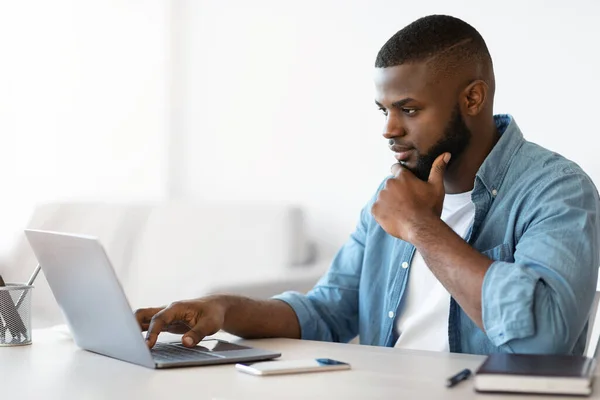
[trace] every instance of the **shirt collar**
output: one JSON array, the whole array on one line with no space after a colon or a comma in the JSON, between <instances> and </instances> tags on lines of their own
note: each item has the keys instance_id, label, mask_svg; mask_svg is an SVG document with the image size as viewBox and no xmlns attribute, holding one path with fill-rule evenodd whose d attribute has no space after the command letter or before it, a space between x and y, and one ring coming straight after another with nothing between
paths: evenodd
<instances>
[{"instance_id":1,"label":"shirt collar","mask_svg":"<svg viewBox=\"0 0 600 400\"><path fill-rule=\"evenodd\" d=\"M500 137L498 141L486 158L480 167L476 175L481 181L488 191L494 196L497 194L511 162L512 158L525 141L520 129L512 116L507 114L494 115L494 120Z\"/></svg>"}]
</instances>

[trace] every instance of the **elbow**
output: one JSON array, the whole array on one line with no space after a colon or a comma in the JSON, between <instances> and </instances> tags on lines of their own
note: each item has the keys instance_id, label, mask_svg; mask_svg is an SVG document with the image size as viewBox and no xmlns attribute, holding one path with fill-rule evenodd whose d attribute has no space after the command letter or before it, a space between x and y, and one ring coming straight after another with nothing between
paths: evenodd
<instances>
[{"instance_id":1,"label":"elbow","mask_svg":"<svg viewBox=\"0 0 600 400\"><path fill-rule=\"evenodd\" d=\"M533 336L522 338L515 338L503 344L498 347L499 351L505 353L528 354L547 354L568 355L573 354L575 340L571 339L568 333L558 331L542 332L538 331Z\"/></svg>"},{"instance_id":2,"label":"elbow","mask_svg":"<svg viewBox=\"0 0 600 400\"><path fill-rule=\"evenodd\" d=\"M528 313L528 329L505 329L503 340L496 336L496 345L500 352L526 354L561 354L565 355L572 354L578 341L579 335L573 327L579 325L574 319L578 313L570 313L565 311L566 306L559 304L549 290L538 290L534 305Z\"/></svg>"}]
</instances>

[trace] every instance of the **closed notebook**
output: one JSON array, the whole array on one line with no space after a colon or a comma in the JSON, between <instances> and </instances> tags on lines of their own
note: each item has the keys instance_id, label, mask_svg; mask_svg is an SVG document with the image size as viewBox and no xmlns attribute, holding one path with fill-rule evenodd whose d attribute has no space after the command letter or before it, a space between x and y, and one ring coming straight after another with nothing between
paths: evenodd
<instances>
[{"instance_id":1,"label":"closed notebook","mask_svg":"<svg viewBox=\"0 0 600 400\"><path fill-rule=\"evenodd\" d=\"M507 392L582 395L590 395L592 391L592 385L596 363L595 359L579 356L539 355L511 354L491 354L476 372L474 380L475 389L480 392Z\"/></svg>"}]
</instances>

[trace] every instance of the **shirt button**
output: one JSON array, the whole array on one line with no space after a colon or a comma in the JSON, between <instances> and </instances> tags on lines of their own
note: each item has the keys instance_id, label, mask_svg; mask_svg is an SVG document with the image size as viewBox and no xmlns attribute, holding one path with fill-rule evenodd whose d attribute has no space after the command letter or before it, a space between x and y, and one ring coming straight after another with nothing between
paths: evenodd
<instances>
[{"instance_id":1,"label":"shirt button","mask_svg":"<svg viewBox=\"0 0 600 400\"><path fill-rule=\"evenodd\" d=\"M491 195L495 197L497 194L498 193L496 189L493 189L491 193L493 194Z\"/></svg>"},{"instance_id":2,"label":"shirt button","mask_svg":"<svg viewBox=\"0 0 600 400\"><path fill-rule=\"evenodd\" d=\"M390 319L391 318L394 318L394 313L393 311L389 311L388 315Z\"/></svg>"},{"instance_id":3,"label":"shirt button","mask_svg":"<svg viewBox=\"0 0 600 400\"><path fill-rule=\"evenodd\" d=\"M403 269L404 269L408 268L408 264L407 262L403 262L401 265Z\"/></svg>"}]
</instances>

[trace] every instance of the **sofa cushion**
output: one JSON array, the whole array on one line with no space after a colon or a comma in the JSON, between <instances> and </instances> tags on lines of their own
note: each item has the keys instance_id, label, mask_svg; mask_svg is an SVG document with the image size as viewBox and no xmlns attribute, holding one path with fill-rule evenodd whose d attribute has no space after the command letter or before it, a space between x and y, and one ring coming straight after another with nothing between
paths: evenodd
<instances>
[{"instance_id":1,"label":"sofa cushion","mask_svg":"<svg viewBox=\"0 0 600 400\"><path fill-rule=\"evenodd\" d=\"M200 296L228 282L238 285L254 277L267 279L272 271L284 270L294 265L303 264L309 260L305 237L302 211L298 208L282 205L261 205L200 203L186 202L170 202L156 206L151 212L144 230L139 239L138 248L129 271L126 288L130 301L136 306L163 304L179 299Z\"/></svg>"}]
</instances>

